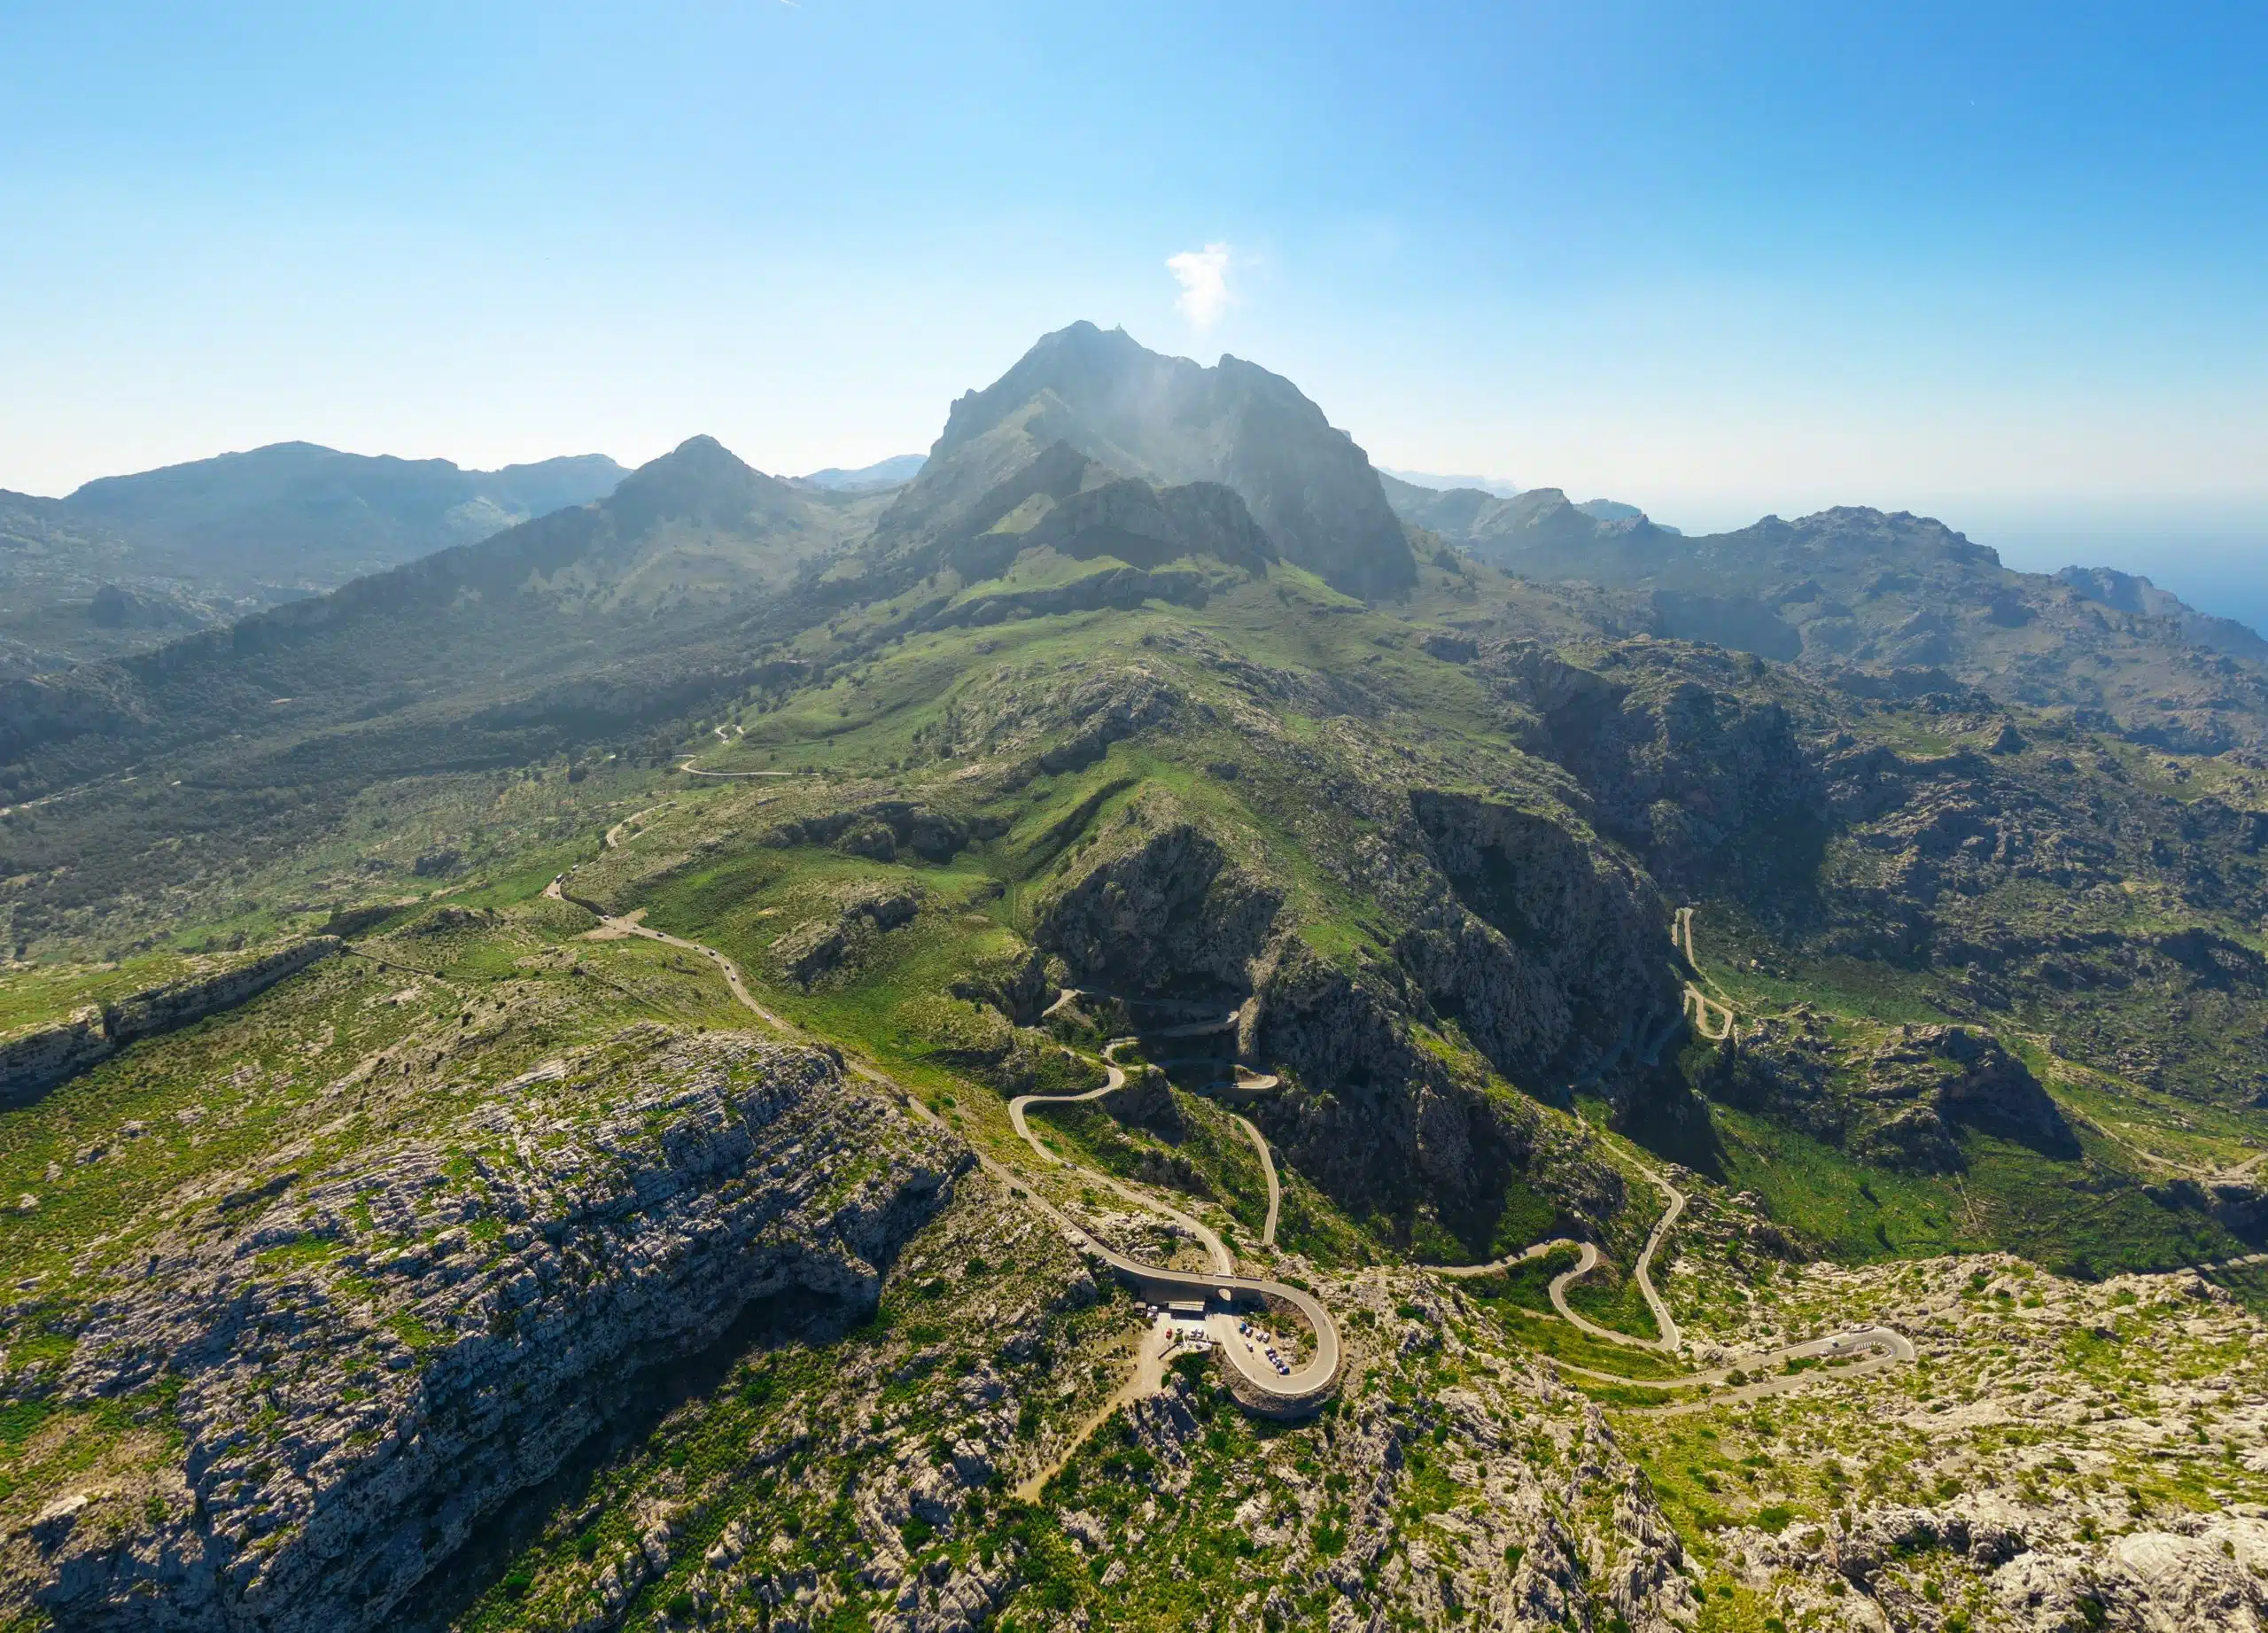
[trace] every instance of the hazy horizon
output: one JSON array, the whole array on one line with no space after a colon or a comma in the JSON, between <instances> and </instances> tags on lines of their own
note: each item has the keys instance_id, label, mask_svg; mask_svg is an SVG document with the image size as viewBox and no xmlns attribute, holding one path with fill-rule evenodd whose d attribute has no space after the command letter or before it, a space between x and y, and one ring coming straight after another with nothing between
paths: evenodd
<instances>
[{"instance_id":1,"label":"hazy horizon","mask_svg":"<svg viewBox=\"0 0 2268 1633\"><path fill-rule=\"evenodd\" d=\"M2008 500L1969 499L1940 509L1922 503L1872 503L1872 508L1930 516L1996 551L2009 568L2050 573L2067 566L2108 567L2148 578L2200 609L2268 630L2268 514L2253 515L2241 504L2188 502L2179 497L2107 502L2090 508L2058 497ZM1610 480L1593 489L1547 479L1525 482L1501 473L1447 473L1390 465L1372 455L1374 465L1402 479L1475 480L1503 491L1545 486L1564 488L1577 502L1603 498L1642 504L1652 518L1693 534L1736 531L1771 515L1791 518L1842 504L1868 505L1868 499L1840 497L1818 505L1762 504L1744 511L1719 499L1696 505L1647 503L1632 498L1635 486ZM920 447L792 469L749 459L757 468L784 478L831 470L856 470L928 449ZM369 447L337 450L359 455L447 459L466 470L527 461L501 459L489 464L448 454ZM635 459L602 447L563 448L526 459L602 454L631 469L669 450L664 447ZM248 448L214 448L173 464L252 451ZM124 469L100 471L87 480L136 473Z\"/></svg>"},{"instance_id":2,"label":"hazy horizon","mask_svg":"<svg viewBox=\"0 0 2268 1633\"><path fill-rule=\"evenodd\" d=\"M1000 4L933 18L814 4L658 18L596 7L403 11L377 20L257 5L214 20L145 5L15 14L0 32L0 207L19 229L0 275L0 488L59 494L89 479L291 439L481 468L598 450L632 465L705 432L770 471L859 465L929 446L953 397L997 377L1038 334L1083 316L1205 361L1226 350L1291 377L1384 467L1481 472L1627 502L1695 533L1850 503L1927 513L2019 555L2053 539L2174 541L2268 539L2268 21L2235 10L2167 21L2148 8L1807 8L1632 4L1562 14L1263 7L1100 19Z\"/></svg>"}]
</instances>

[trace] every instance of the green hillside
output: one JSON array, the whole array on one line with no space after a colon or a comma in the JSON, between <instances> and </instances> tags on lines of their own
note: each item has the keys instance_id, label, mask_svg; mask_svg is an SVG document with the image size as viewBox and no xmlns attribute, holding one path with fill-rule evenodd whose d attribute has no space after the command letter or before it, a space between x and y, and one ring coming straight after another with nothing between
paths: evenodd
<instances>
[{"instance_id":1,"label":"green hillside","mask_svg":"<svg viewBox=\"0 0 2268 1633\"><path fill-rule=\"evenodd\" d=\"M364 456L290 442L128 476L97 479L60 500L0 493L0 678L29 677L157 646L187 631L217 625L454 545L478 540L528 519L602 498L627 473L602 455L554 459L490 471L465 471L446 461Z\"/></svg>"},{"instance_id":2,"label":"green hillside","mask_svg":"<svg viewBox=\"0 0 2268 1633\"><path fill-rule=\"evenodd\" d=\"M1230 360L1211 371L1079 325L959 403L921 472L901 488L781 483L695 438L597 501L151 652L13 684L1 723L0 1264L0 1612L21 1628L297 1627L512 1629L1531 1626L1783 1630L1868 1601L1887 1626L2006 1626L2010 1560L2064 1561L2105 1626L2134 1625L2244 1555L2229 1516L2268 1499L2259 1368L2268 1139L2268 785L2254 750L2265 672L2158 608L2099 618L2078 588L2013 574L1937 523L1851 511L1697 540L1530 495L1415 504L1285 380ZM244 998L178 996L312 935L321 960Z\"/></svg>"}]
</instances>

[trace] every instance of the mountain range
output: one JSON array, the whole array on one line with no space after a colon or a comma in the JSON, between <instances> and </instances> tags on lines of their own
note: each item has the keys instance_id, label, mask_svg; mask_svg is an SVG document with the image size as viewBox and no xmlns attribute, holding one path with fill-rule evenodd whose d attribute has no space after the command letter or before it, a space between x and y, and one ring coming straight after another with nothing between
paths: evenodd
<instances>
[{"instance_id":1,"label":"mountain range","mask_svg":"<svg viewBox=\"0 0 2268 1633\"><path fill-rule=\"evenodd\" d=\"M464 470L445 461L357 455L295 441L88 484L58 501L0 491L0 675L34 673L153 642L166 633L220 622L276 602L311 593L609 493L625 472L602 455L562 458L488 471Z\"/></svg>"},{"instance_id":2,"label":"mountain range","mask_svg":"<svg viewBox=\"0 0 2268 1633\"><path fill-rule=\"evenodd\" d=\"M2233 1626L2268 1612L2268 642L2119 572L2020 573L1939 520L1852 507L1689 538L1612 502L1421 486L1386 474L1287 379L1230 356L1208 368L1081 323L958 400L920 460L779 478L702 435L618 478L594 462L509 480L283 455L260 467L400 478L332 533L341 561L485 503L556 509L148 647L0 685L0 1616L72 1629L1144 1629L1216 1625L1627 1629ZM50 549L225 550L230 527L313 525L316 489L224 470L22 508Z\"/></svg>"},{"instance_id":3,"label":"mountain range","mask_svg":"<svg viewBox=\"0 0 2268 1633\"><path fill-rule=\"evenodd\" d=\"M2140 740L2208 752L2262 743L2268 695L2261 689L2268 643L2244 625L2201 613L2144 580L2110 571L2071 568L2052 576L2008 570L1993 552L1931 518L1847 507L1788 522L1773 516L1734 533L1687 538L1624 506L1606 516L1571 503L1558 489L1537 488L1504 500L1472 492L1396 494L1400 513L1481 560L1534 582L1590 586L1604 592L1626 626L1674 638L1710 642L1828 673L1871 676L1867 684L1930 688L1957 680L2015 703L2073 707L2110 719Z\"/></svg>"},{"instance_id":4,"label":"mountain range","mask_svg":"<svg viewBox=\"0 0 2268 1633\"><path fill-rule=\"evenodd\" d=\"M828 467L794 479L802 483L829 489L864 490L890 487L905 484L919 473L926 458L920 455L901 455L889 457L866 466L852 469Z\"/></svg>"},{"instance_id":5,"label":"mountain range","mask_svg":"<svg viewBox=\"0 0 2268 1633\"><path fill-rule=\"evenodd\" d=\"M1448 475L1379 466L1379 470L1382 478L1399 481L1409 486L1438 491L1464 488L1478 490L1500 498L1515 497L1521 490L1518 484L1501 478L1468 475Z\"/></svg>"}]
</instances>

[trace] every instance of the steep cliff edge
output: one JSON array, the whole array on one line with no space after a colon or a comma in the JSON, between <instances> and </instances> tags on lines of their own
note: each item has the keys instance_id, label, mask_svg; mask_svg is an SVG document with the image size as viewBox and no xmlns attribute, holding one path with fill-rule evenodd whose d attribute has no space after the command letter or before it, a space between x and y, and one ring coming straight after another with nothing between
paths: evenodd
<instances>
[{"instance_id":1,"label":"steep cliff edge","mask_svg":"<svg viewBox=\"0 0 2268 1633\"><path fill-rule=\"evenodd\" d=\"M1739 1026L1718 1045L1700 1077L1708 1093L1737 1106L1770 1114L1788 1124L1886 1167L1916 1172L1960 1172L1967 1166L1960 1139L1969 1129L2017 1142L2046 1155L2069 1159L2080 1155L2076 1135L2061 1110L2023 1061L1990 1035L1958 1026L1919 1024L1836 1029L1818 1010L1800 1004L1784 1015L1762 1016Z\"/></svg>"},{"instance_id":2,"label":"steep cliff edge","mask_svg":"<svg viewBox=\"0 0 2268 1633\"><path fill-rule=\"evenodd\" d=\"M0 1108L20 1106L135 1040L170 1031L247 1000L311 965L338 952L343 945L335 936L319 934L212 972L136 991L104 1004L83 1006L62 1021L28 1028L0 1041Z\"/></svg>"},{"instance_id":3,"label":"steep cliff edge","mask_svg":"<svg viewBox=\"0 0 2268 1633\"><path fill-rule=\"evenodd\" d=\"M509 1498L546 1479L632 1396L641 1371L714 1346L762 1300L834 1305L849 1316L874 1305L882 1264L943 1202L971 1159L958 1141L912 1124L819 1051L641 1024L606 1044L524 1073L421 1136L375 1145L351 1163L182 1196L143 1271L97 1301L58 1375L19 1371L11 1394L105 1403L147 1427L141 1462L116 1458L30 1515L12 1515L0 1556L0 1607L90 1629L378 1628L408 1590L464 1545Z\"/></svg>"}]
</instances>

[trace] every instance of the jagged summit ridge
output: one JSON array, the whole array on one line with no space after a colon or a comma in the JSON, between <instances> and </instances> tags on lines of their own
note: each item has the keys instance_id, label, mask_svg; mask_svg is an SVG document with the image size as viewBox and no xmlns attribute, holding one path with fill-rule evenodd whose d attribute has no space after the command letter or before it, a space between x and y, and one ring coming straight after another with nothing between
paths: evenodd
<instances>
[{"instance_id":1,"label":"jagged summit ridge","mask_svg":"<svg viewBox=\"0 0 2268 1633\"><path fill-rule=\"evenodd\" d=\"M967 505L1059 441L1120 473L1167 487L1212 481L1235 490L1285 559L1315 572L1338 589L1373 599L1400 595L1415 582L1415 559L1366 454L1289 380L1231 355L1211 367L1149 351L1123 332L1081 322L1044 337L996 383L958 399L920 477L904 492L889 524L908 531L945 525Z\"/></svg>"}]
</instances>

